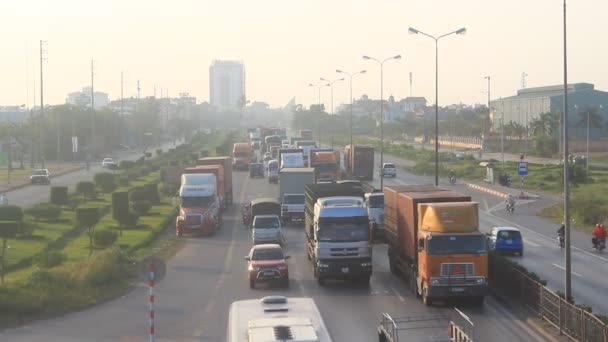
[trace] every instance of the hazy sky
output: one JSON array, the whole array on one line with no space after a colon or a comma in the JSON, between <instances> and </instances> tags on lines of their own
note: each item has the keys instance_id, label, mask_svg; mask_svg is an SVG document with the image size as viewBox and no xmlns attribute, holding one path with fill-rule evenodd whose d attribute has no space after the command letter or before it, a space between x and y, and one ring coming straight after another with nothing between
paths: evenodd
<instances>
[{"instance_id":1,"label":"hazy sky","mask_svg":"<svg viewBox=\"0 0 608 342\"><path fill-rule=\"evenodd\" d=\"M379 66L360 57L365 53L378 59L401 53L403 60L386 62L384 69L384 94L400 98L410 95L409 72L413 72L413 96L426 96L429 103L434 103L434 42L425 36L407 34L409 25L436 36L465 26L468 34L450 36L440 41L440 104L486 102L484 75L492 75L492 98L512 95L519 88L522 71L528 73L528 87L562 83L562 0L556 0L301 0L174 0L170 1L116 0L91 1L75 0L0 0L0 81L0 105L32 104L35 81L37 102L39 103L38 40L48 41L48 60L45 64L45 103L63 103L67 94L90 84L90 59L97 60L96 89L107 92L114 98L120 97L120 70L126 70L125 96L136 95L136 81L141 80L142 95L152 95L154 86L168 89L171 96L186 91L204 101L209 97L208 67L213 59L239 59L245 62L247 95L250 100L265 101L274 106L284 106L292 96L305 105L317 102L317 90L307 86L321 77L338 78L335 68L351 71L367 69L369 74L356 76L353 96L379 97ZM608 91L607 0L569 0L569 81L594 83L597 89ZM334 103L348 102L348 83L337 82L334 87ZM324 88L321 100L329 105L329 88Z\"/></svg>"}]
</instances>

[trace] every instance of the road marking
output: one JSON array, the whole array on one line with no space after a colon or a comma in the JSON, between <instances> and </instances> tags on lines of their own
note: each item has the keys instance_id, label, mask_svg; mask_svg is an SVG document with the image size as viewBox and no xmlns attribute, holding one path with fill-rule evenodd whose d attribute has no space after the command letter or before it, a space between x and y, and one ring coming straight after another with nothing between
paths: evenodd
<instances>
[{"instance_id":1,"label":"road marking","mask_svg":"<svg viewBox=\"0 0 608 342\"><path fill-rule=\"evenodd\" d=\"M534 247L540 247L541 245L534 242L532 241L534 240L528 239L524 239L524 243L527 245L530 245Z\"/></svg>"},{"instance_id":2,"label":"road marking","mask_svg":"<svg viewBox=\"0 0 608 342\"><path fill-rule=\"evenodd\" d=\"M391 287L391 289L396 296L398 297L401 302L405 302L405 298L399 294L399 293L395 288Z\"/></svg>"},{"instance_id":3,"label":"road marking","mask_svg":"<svg viewBox=\"0 0 608 342\"><path fill-rule=\"evenodd\" d=\"M547 239L550 241L554 241L554 239L542 234L523 226L518 224L502 218L492 214L491 212L486 212L486 215L490 216L496 219L507 223L512 225L513 227L517 227L530 233L534 234L543 239ZM572 249L582 252L589 256L596 258L602 261L608 261L608 258L591 253L587 251L574 246L571 246Z\"/></svg>"},{"instance_id":4,"label":"road marking","mask_svg":"<svg viewBox=\"0 0 608 342\"><path fill-rule=\"evenodd\" d=\"M511 313L511 311L500 304L494 300L494 298L488 296L486 299L486 303L485 307L499 314L493 316L499 319L502 317L506 318L510 321L513 322L521 328L530 336L534 338L538 341L545 341L545 339L541 336L533 329L527 324L523 322L517 317Z\"/></svg>"},{"instance_id":5,"label":"road marking","mask_svg":"<svg viewBox=\"0 0 608 342\"><path fill-rule=\"evenodd\" d=\"M485 211L488 211L489 210L489 206L488 202L486 198L483 198L483 200L485 207Z\"/></svg>"},{"instance_id":6,"label":"road marking","mask_svg":"<svg viewBox=\"0 0 608 342\"><path fill-rule=\"evenodd\" d=\"M565 271L565 267L562 266L554 263L552 265L556 267ZM573 271L570 272L576 276L581 277L583 276L581 275L580 274Z\"/></svg>"}]
</instances>

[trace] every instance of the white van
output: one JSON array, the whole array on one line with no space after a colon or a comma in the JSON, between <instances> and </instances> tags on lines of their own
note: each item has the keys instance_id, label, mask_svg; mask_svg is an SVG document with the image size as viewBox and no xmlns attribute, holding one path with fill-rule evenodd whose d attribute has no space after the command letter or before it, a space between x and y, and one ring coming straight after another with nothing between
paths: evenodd
<instances>
[{"instance_id":1,"label":"white van","mask_svg":"<svg viewBox=\"0 0 608 342\"><path fill-rule=\"evenodd\" d=\"M268 296L260 299L244 300L233 302L230 307L226 342L263 342L296 341L319 342L332 342L331 337L316 305L312 298L289 298L282 296Z\"/></svg>"}]
</instances>

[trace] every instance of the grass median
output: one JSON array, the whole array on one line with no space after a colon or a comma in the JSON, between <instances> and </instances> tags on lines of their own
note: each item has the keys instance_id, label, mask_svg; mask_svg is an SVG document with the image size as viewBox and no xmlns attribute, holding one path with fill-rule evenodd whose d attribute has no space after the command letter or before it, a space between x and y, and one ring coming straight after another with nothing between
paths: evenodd
<instances>
[{"instance_id":1,"label":"grass median","mask_svg":"<svg viewBox=\"0 0 608 342\"><path fill-rule=\"evenodd\" d=\"M170 196L161 196L160 203L152 205L148 213L140 216L136 226L122 229L122 234L108 247L97 246L90 252L87 230L77 227L74 210L64 207L60 217L52 222L43 221L33 222L31 218L26 218L26 224L35 226L32 236L27 238L10 239L7 254L7 263L11 272L6 275L5 284L0 287L0 327L12 326L34 319L43 318L85 307L127 292L139 271L133 267L139 260L158 251L158 247L167 247L165 230L173 221L178 209L172 205ZM104 214L95 226L96 231L118 231L118 223L111 217L111 194L99 194L96 199L88 200L86 204L105 209ZM198 143L193 142L190 148L182 150L179 155L170 157L182 161L192 158L193 153L200 150L213 148L216 144L217 133ZM127 191L131 188L158 182L160 175L159 171L135 173L138 177L130 181L129 186L118 187L115 191ZM51 265L45 264L54 257L61 261ZM46 257L41 259L46 262L41 264L36 256L41 254ZM171 253L175 253L175 247L180 243L174 243ZM145 163L141 166L149 170L152 164L147 168Z\"/></svg>"}]
</instances>

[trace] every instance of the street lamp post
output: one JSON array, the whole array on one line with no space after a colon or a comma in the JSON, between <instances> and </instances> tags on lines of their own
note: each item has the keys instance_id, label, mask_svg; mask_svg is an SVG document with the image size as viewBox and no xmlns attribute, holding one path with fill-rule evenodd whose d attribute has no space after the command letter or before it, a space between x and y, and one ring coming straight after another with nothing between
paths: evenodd
<instances>
[{"instance_id":1,"label":"street lamp post","mask_svg":"<svg viewBox=\"0 0 608 342\"><path fill-rule=\"evenodd\" d=\"M435 42L436 61L435 66L435 185L438 186L438 175L439 171L438 166L438 155L439 151L438 132L438 41L442 38L454 34L466 34L466 29L464 27L452 32L436 37L423 32L411 27L410 27L408 31L411 34L421 34L430 38L434 40Z\"/></svg>"},{"instance_id":2,"label":"street lamp post","mask_svg":"<svg viewBox=\"0 0 608 342\"><path fill-rule=\"evenodd\" d=\"M333 86L336 82L345 80L344 79L344 78L337 79L332 81L333 80L329 80L322 78L319 79L322 81L328 82L329 86L330 86L330 90L331 96L330 94L331 102L331 115L333 119L334 112L333 91ZM334 142L333 125L332 120L330 120L329 127L331 131L332 135L331 136L331 148L333 149Z\"/></svg>"},{"instance_id":3,"label":"street lamp post","mask_svg":"<svg viewBox=\"0 0 608 342\"><path fill-rule=\"evenodd\" d=\"M352 80L354 75L366 73L366 70L362 70L358 72L352 73L337 69L336 72L345 74L349 77L350 91L350 107L349 128L350 144L352 147L353 143L353 103L352 84Z\"/></svg>"},{"instance_id":4,"label":"street lamp post","mask_svg":"<svg viewBox=\"0 0 608 342\"><path fill-rule=\"evenodd\" d=\"M393 60L400 60L402 55L398 55L381 60L364 55L363 59L376 61L380 66L380 98L381 96L380 103L380 171L380 188L383 189L383 179L384 179L382 171L383 159L383 147L384 143L383 136L383 123L384 119L383 110L383 65L386 61Z\"/></svg>"},{"instance_id":5,"label":"street lamp post","mask_svg":"<svg viewBox=\"0 0 608 342\"><path fill-rule=\"evenodd\" d=\"M322 115L321 110L321 88L325 86L330 86L330 84L326 83L314 84L310 83L309 86L312 87L317 87L318 89L318 102L319 118L317 123L317 127L318 141L319 147L321 147L321 119Z\"/></svg>"}]
</instances>

